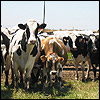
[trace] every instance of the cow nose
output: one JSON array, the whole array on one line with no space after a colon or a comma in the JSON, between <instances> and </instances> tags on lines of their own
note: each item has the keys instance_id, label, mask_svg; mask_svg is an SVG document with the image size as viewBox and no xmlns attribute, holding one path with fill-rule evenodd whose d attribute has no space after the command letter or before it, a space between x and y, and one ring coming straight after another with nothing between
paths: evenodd
<instances>
[{"instance_id":1,"label":"cow nose","mask_svg":"<svg viewBox=\"0 0 100 100\"><path fill-rule=\"evenodd\" d=\"M35 44L36 42L36 40L30 40L30 44Z\"/></svg>"},{"instance_id":2,"label":"cow nose","mask_svg":"<svg viewBox=\"0 0 100 100\"><path fill-rule=\"evenodd\" d=\"M98 49L96 48L95 46L93 49L94 51Z\"/></svg>"},{"instance_id":3,"label":"cow nose","mask_svg":"<svg viewBox=\"0 0 100 100\"><path fill-rule=\"evenodd\" d=\"M50 75L56 75L57 73L57 71L50 71Z\"/></svg>"},{"instance_id":4,"label":"cow nose","mask_svg":"<svg viewBox=\"0 0 100 100\"><path fill-rule=\"evenodd\" d=\"M52 75L56 75L57 71L52 71Z\"/></svg>"}]
</instances>

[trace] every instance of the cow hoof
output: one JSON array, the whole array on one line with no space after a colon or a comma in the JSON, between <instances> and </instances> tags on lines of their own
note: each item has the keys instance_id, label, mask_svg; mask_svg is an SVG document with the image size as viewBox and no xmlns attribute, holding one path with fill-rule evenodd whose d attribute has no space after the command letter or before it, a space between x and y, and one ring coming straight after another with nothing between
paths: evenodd
<instances>
[{"instance_id":1,"label":"cow hoof","mask_svg":"<svg viewBox=\"0 0 100 100\"><path fill-rule=\"evenodd\" d=\"M42 91L44 91L42 92L46 91L46 87L43 87Z\"/></svg>"},{"instance_id":2,"label":"cow hoof","mask_svg":"<svg viewBox=\"0 0 100 100\"><path fill-rule=\"evenodd\" d=\"M18 83L18 86L22 88L24 88L24 83Z\"/></svg>"},{"instance_id":3,"label":"cow hoof","mask_svg":"<svg viewBox=\"0 0 100 100\"><path fill-rule=\"evenodd\" d=\"M18 92L18 87L16 87L16 92Z\"/></svg>"},{"instance_id":4,"label":"cow hoof","mask_svg":"<svg viewBox=\"0 0 100 100\"><path fill-rule=\"evenodd\" d=\"M75 76L75 80L78 80L77 76L76 78Z\"/></svg>"},{"instance_id":5,"label":"cow hoof","mask_svg":"<svg viewBox=\"0 0 100 100\"><path fill-rule=\"evenodd\" d=\"M61 92L63 89L64 91L64 86L60 87Z\"/></svg>"},{"instance_id":6,"label":"cow hoof","mask_svg":"<svg viewBox=\"0 0 100 100\"><path fill-rule=\"evenodd\" d=\"M46 90L46 84L43 85L43 90Z\"/></svg>"},{"instance_id":7,"label":"cow hoof","mask_svg":"<svg viewBox=\"0 0 100 100\"><path fill-rule=\"evenodd\" d=\"M91 81L95 82L97 79L95 78Z\"/></svg>"},{"instance_id":8,"label":"cow hoof","mask_svg":"<svg viewBox=\"0 0 100 100\"><path fill-rule=\"evenodd\" d=\"M34 88L33 85L29 85L29 88L30 90Z\"/></svg>"},{"instance_id":9,"label":"cow hoof","mask_svg":"<svg viewBox=\"0 0 100 100\"><path fill-rule=\"evenodd\" d=\"M49 85L51 88L53 84L51 83Z\"/></svg>"},{"instance_id":10,"label":"cow hoof","mask_svg":"<svg viewBox=\"0 0 100 100\"><path fill-rule=\"evenodd\" d=\"M86 80L84 79L82 79L82 82L86 82Z\"/></svg>"},{"instance_id":11,"label":"cow hoof","mask_svg":"<svg viewBox=\"0 0 100 100\"><path fill-rule=\"evenodd\" d=\"M9 85L9 83L7 82L5 82L5 87L8 87Z\"/></svg>"},{"instance_id":12,"label":"cow hoof","mask_svg":"<svg viewBox=\"0 0 100 100\"><path fill-rule=\"evenodd\" d=\"M15 92L16 92L17 94L18 90L17 88Z\"/></svg>"},{"instance_id":13,"label":"cow hoof","mask_svg":"<svg viewBox=\"0 0 100 100\"><path fill-rule=\"evenodd\" d=\"M11 84L11 88L14 88L14 84L12 82Z\"/></svg>"}]
</instances>

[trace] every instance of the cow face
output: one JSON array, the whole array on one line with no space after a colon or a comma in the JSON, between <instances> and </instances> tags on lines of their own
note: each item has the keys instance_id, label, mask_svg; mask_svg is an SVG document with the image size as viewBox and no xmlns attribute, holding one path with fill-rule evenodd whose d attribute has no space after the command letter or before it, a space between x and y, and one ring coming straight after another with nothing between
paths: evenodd
<instances>
[{"instance_id":1,"label":"cow face","mask_svg":"<svg viewBox=\"0 0 100 100\"><path fill-rule=\"evenodd\" d=\"M56 74L57 72L58 67L58 63L62 63L64 60L64 58L63 57L59 57L57 54L53 53L47 56L43 55L40 57L43 63L44 63L45 61L46 65L45 67L50 69L50 73L52 74Z\"/></svg>"},{"instance_id":2,"label":"cow face","mask_svg":"<svg viewBox=\"0 0 100 100\"><path fill-rule=\"evenodd\" d=\"M91 36L90 34L90 38L92 42L92 46L93 50L97 50L96 43L97 37L95 35Z\"/></svg>"},{"instance_id":3,"label":"cow face","mask_svg":"<svg viewBox=\"0 0 100 100\"><path fill-rule=\"evenodd\" d=\"M84 46L84 41L82 36L77 36L77 37L75 41L75 45L77 48L82 50Z\"/></svg>"},{"instance_id":4,"label":"cow face","mask_svg":"<svg viewBox=\"0 0 100 100\"><path fill-rule=\"evenodd\" d=\"M34 20L29 20L26 24L22 25L24 24L18 24L18 27L21 29L26 30L24 36L24 37L28 44L33 45L36 43L37 36L38 32L43 30L46 26L46 24L42 24L40 25Z\"/></svg>"},{"instance_id":5,"label":"cow face","mask_svg":"<svg viewBox=\"0 0 100 100\"><path fill-rule=\"evenodd\" d=\"M70 36L66 37L63 37L63 42L66 47L68 53L69 51L70 53L70 48L73 48L73 42Z\"/></svg>"},{"instance_id":6,"label":"cow face","mask_svg":"<svg viewBox=\"0 0 100 100\"><path fill-rule=\"evenodd\" d=\"M90 35L88 41L88 49L92 51L95 50L97 50L96 43L95 45L96 37L95 35Z\"/></svg>"},{"instance_id":7,"label":"cow face","mask_svg":"<svg viewBox=\"0 0 100 100\"><path fill-rule=\"evenodd\" d=\"M96 36L95 43L97 49L99 50L99 36L100 35Z\"/></svg>"}]
</instances>

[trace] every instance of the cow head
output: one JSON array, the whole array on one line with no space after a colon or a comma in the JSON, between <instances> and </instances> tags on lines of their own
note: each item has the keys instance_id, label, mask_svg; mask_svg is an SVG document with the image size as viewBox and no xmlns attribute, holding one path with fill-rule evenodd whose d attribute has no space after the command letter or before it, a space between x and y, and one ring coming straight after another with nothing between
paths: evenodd
<instances>
[{"instance_id":1,"label":"cow head","mask_svg":"<svg viewBox=\"0 0 100 100\"><path fill-rule=\"evenodd\" d=\"M23 35L21 43L22 48L26 53L26 44L29 44L27 45L31 47L34 46L35 46L38 36L37 37L38 32L42 31L46 26L46 24L43 24L39 25L35 20L32 19L30 20L25 24L18 24L18 27L23 30L25 30ZM30 47L28 47L28 48L29 48Z\"/></svg>"},{"instance_id":2,"label":"cow head","mask_svg":"<svg viewBox=\"0 0 100 100\"><path fill-rule=\"evenodd\" d=\"M23 36L25 40L26 40L28 44L32 45L36 43L37 36L38 32L43 30L46 26L46 24L42 24L40 25L34 20L33 19L29 20L26 24L18 24L18 27L21 29L25 30L25 32L24 36Z\"/></svg>"},{"instance_id":3,"label":"cow head","mask_svg":"<svg viewBox=\"0 0 100 100\"><path fill-rule=\"evenodd\" d=\"M97 49L99 50L99 36L100 35L96 36L95 43Z\"/></svg>"},{"instance_id":4,"label":"cow head","mask_svg":"<svg viewBox=\"0 0 100 100\"><path fill-rule=\"evenodd\" d=\"M91 34L88 39L88 50L91 51L97 50L96 43L96 36L92 34Z\"/></svg>"},{"instance_id":5,"label":"cow head","mask_svg":"<svg viewBox=\"0 0 100 100\"><path fill-rule=\"evenodd\" d=\"M64 60L64 58L63 57L59 57L56 53L51 53L51 54L47 56L43 55L40 57L42 61L42 62L46 64L45 67L50 69L50 73L52 74L56 74L57 72L59 62L61 64L62 64Z\"/></svg>"},{"instance_id":6,"label":"cow head","mask_svg":"<svg viewBox=\"0 0 100 100\"><path fill-rule=\"evenodd\" d=\"M66 47L68 53L69 51L70 53L70 48L73 48L73 42L70 36L66 37L65 35L63 38L63 42Z\"/></svg>"},{"instance_id":7,"label":"cow head","mask_svg":"<svg viewBox=\"0 0 100 100\"><path fill-rule=\"evenodd\" d=\"M82 50L84 46L84 41L82 36L76 36L75 45L77 48L77 49L81 49Z\"/></svg>"}]
</instances>

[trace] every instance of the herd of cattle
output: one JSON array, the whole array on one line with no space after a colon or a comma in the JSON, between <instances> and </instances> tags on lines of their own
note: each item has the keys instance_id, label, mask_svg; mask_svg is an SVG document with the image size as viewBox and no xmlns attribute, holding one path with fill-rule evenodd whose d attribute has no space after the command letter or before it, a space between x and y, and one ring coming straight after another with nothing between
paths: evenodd
<instances>
[{"instance_id":1,"label":"herd of cattle","mask_svg":"<svg viewBox=\"0 0 100 100\"><path fill-rule=\"evenodd\" d=\"M27 89L28 88L28 84L27 84L29 81L29 89L35 83L37 83L40 77L42 79L43 87L44 89L46 86L46 81L50 82L51 87L52 85L52 76L55 76L55 82L59 81L60 87L61 90L63 85L62 78L62 73L63 67L66 63L68 59L68 57L67 53L71 51L73 58L73 62L76 69L76 75L75 77L78 81L78 68L81 62L82 74L82 81L86 81L86 80L89 76L89 72L91 68L91 66L93 67L94 75L94 82L96 79L96 67L99 66L99 34L94 34L78 33L70 32L68 31L67 33L59 31L54 31L52 35L51 35L47 33L43 33L43 30L46 26L46 24L38 24L36 20L31 19L25 24L18 24L18 28L5 28L1 27L1 62L2 74L4 70L5 72L6 77L5 86L9 86L8 79L9 70L11 67L12 74L11 72L12 77L12 81L11 85L14 89L14 85L18 90L18 84L20 79L20 83L24 83L25 89ZM87 68L86 77L84 71L84 70L86 66ZM16 84L14 83L16 80Z\"/></svg>"}]
</instances>

